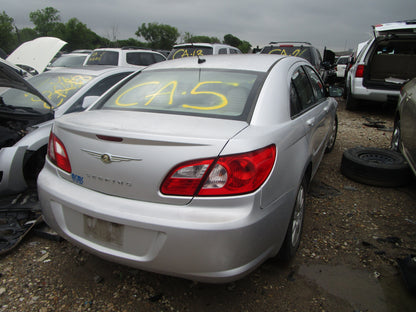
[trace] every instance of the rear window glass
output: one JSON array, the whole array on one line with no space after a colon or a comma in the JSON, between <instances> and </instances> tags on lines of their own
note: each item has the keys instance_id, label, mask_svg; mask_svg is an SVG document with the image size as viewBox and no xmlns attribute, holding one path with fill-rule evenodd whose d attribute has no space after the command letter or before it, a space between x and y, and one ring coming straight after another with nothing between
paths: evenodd
<instances>
[{"instance_id":1,"label":"rear window glass","mask_svg":"<svg viewBox=\"0 0 416 312\"><path fill-rule=\"evenodd\" d=\"M192 115L243 120L247 119L252 99L257 93L258 86L262 77L261 73L241 71L237 71L185 69L181 70L163 70L145 71L139 74L127 83L100 106L103 109L131 110Z\"/></svg>"},{"instance_id":2,"label":"rear window glass","mask_svg":"<svg viewBox=\"0 0 416 312\"><path fill-rule=\"evenodd\" d=\"M176 59L186 57L196 56L211 55L213 54L213 48L211 47L191 46L187 47L178 47L173 49L170 53L168 57L168 59Z\"/></svg>"},{"instance_id":3,"label":"rear window glass","mask_svg":"<svg viewBox=\"0 0 416 312\"><path fill-rule=\"evenodd\" d=\"M312 61L312 55L311 50L309 47L299 46L268 46L263 48L263 49L260 54L274 54L285 55L301 57L309 61Z\"/></svg>"},{"instance_id":4,"label":"rear window glass","mask_svg":"<svg viewBox=\"0 0 416 312\"><path fill-rule=\"evenodd\" d=\"M115 51L94 51L90 56L86 64L89 65L118 65L118 61L119 53Z\"/></svg>"}]
</instances>

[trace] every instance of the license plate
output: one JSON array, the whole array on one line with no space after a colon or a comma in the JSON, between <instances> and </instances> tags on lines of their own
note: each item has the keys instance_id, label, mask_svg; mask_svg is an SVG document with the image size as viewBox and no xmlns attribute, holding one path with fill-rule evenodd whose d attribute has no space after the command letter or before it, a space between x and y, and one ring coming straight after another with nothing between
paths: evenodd
<instances>
[{"instance_id":1,"label":"license plate","mask_svg":"<svg viewBox=\"0 0 416 312\"><path fill-rule=\"evenodd\" d=\"M84 233L89 237L101 241L101 242L114 244L118 246L122 246L122 243L124 227L123 225L99 219L84 215Z\"/></svg>"}]
</instances>

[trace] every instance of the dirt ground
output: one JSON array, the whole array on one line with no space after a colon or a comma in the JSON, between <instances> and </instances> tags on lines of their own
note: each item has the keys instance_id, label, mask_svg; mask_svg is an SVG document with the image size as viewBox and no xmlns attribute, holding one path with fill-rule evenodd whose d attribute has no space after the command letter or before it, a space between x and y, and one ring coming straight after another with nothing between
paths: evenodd
<instances>
[{"instance_id":1,"label":"dirt ground","mask_svg":"<svg viewBox=\"0 0 416 312\"><path fill-rule=\"evenodd\" d=\"M30 233L19 246L6 255L0 256L0 311L257 311L382 311L416 311L416 297L408 291L398 269L397 260L416 253L416 183L401 188L383 188L364 185L349 180L339 172L343 150L360 145L388 148L393 124L393 109L386 107L368 107L356 112L345 111L343 99L339 98L339 128L337 141L333 151L325 156L309 193L302 242L297 254L289 265L276 261L268 261L247 277L234 283L216 285L199 283L137 270L105 261L79 249L67 242L50 240ZM379 128L363 125L382 124L385 128Z\"/></svg>"}]
</instances>

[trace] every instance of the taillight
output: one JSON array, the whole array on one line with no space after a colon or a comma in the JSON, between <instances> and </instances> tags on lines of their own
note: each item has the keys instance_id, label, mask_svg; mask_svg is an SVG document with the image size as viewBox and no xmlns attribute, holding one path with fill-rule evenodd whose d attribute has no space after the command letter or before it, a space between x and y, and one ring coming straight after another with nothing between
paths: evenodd
<instances>
[{"instance_id":1,"label":"taillight","mask_svg":"<svg viewBox=\"0 0 416 312\"><path fill-rule=\"evenodd\" d=\"M59 168L65 171L70 173L72 171L68 156L64 145L56 136L53 132L51 132L49 137L49 141L47 154L52 163L53 163Z\"/></svg>"},{"instance_id":2,"label":"taillight","mask_svg":"<svg viewBox=\"0 0 416 312\"><path fill-rule=\"evenodd\" d=\"M356 75L355 73L356 78L362 78L363 76L364 71L365 67L364 65L358 65L356 71Z\"/></svg>"},{"instance_id":3,"label":"taillight","mask_svg":"<svg viewBox=\"0 0 416 312\"><path fill-rule=\"evenodd\" d=\"M175 167L168 175L163 182L161 188L161 192L166 195L199 196L218 196L244 194L252 192L259 188L269 175L274 165L276 154L276 148L274 144L269 146L255 151L246 153L219 157L217 158L198 160L183 163Z\"/></svg>"}]
</instances>

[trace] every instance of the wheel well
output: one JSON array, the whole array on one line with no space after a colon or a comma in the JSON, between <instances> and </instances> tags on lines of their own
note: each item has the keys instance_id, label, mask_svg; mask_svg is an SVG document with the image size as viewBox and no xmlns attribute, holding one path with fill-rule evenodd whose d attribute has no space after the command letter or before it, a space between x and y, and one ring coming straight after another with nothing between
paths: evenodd
<instances>
[{"instance_id":1,"label":"wheel well","mask_svg":"<svg viewBox=\"0 0 416 312\"><path fill-rule=\"evenodd\" d=\"M311 183L312 171L312 164L313 163L309 162L308 167L307 167L305 172L304 175L307 185L307 190L309 190L309 187Z\"/></svg>"},{"instance_id":2,"label":"wheel well","mask_svg":"<svg viewBox=\"0 0 416 312\"><path fill-rule=\"evenodd\" d=\"M23 168L23 174L26 182L28 186L32 186L36 185L37 176L38 176L45 163L45 158L47 151L47 144L36 151L26 151Z\"/></svg>"}]
</instances>

